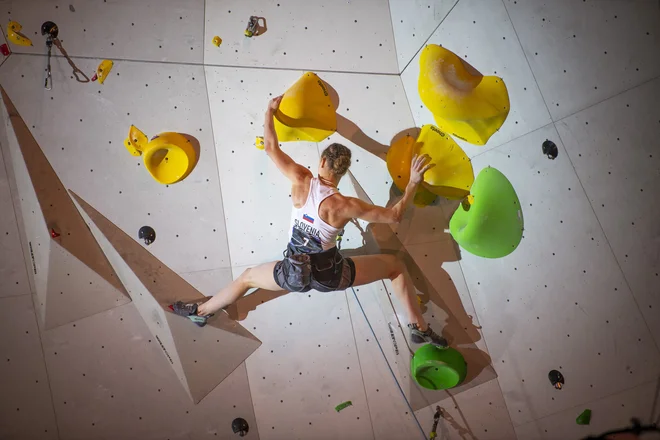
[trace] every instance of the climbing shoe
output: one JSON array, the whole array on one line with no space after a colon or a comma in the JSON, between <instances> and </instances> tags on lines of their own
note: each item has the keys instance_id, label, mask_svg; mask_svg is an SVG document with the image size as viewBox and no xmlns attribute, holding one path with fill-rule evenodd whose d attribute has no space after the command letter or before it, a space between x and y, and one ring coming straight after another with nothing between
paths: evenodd
<instances>
[{"instance_id":1,"label":"climbing shoe","mask_svg":"<svg viewBox=\"0 0 660 440\"><path fill-rule=\"evenodd\" d=\"M194 303L188 304L179 301L168 307L175 313L180 316L186 317L192 321L201 328L206 325L208 319L214 315L203 315L201 316L197 314L198 308L198 304Z\"/></svg>"},{"instance_id":2,"label":"climbing shoe","mask_svg":"<svg viewBox=\"0 0 660 440\"><path fill-rule=\"evenodd\" d=\"M447 348L449 344L445 338L439 335L433 331L429 325L426 331L421 331L417 324L409 324L408 327L410 328L412 341L419 344L424 343L429 343L434 345L440 348Z\"/></svg>"}]
</instances>

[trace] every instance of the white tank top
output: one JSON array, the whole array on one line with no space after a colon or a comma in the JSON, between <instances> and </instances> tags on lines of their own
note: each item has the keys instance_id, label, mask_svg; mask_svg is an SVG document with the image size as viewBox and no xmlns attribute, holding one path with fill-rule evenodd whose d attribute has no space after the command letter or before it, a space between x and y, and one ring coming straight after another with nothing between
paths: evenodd
<instances>
[{"instance_id":1,"label":"white tank top","mask_svg":"<svg viewBox=\"0 0 660 440\"><path fill-rule=\"evenodd\" d=\"M341 230L330 225L321 219L318 210L321 202L330 196L339 192L336 188L322 184L318 178L311 178L309 194L305 203L301 208L293 208L291 220L291 237L290 242L296 249L299 253L316 253L336 246L336 239Z\"/></svg>"}]
</instances>

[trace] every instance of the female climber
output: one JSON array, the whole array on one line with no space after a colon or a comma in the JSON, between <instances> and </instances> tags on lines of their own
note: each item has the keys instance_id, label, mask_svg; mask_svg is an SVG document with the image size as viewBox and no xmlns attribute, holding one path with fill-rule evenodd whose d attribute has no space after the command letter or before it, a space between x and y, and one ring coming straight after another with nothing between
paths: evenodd
<instances>
[{"instance_id":1,"label":"female climber","mask_svg":"<svg viewBox=\"0 0 660 440\"><path fill-rule=\"evenodd\" d=\"M396 204L388 208L373 205L339 193L337 186L351 164L351 151L337 142L330 145L322 152L317 178L310 170L294 161L280 149L273 121L274 113L278 110L282 96L270 100L265 117L264 150L281 172L291 181L293 209L291 220L291 235L283 260L266 263L246 270L235 280L206 302L199 304L186 304L178 302L172 306L175 313L189 318L198 325L204 326L209 317L238 300L252 288L305 292L311 290L330 292L367 284L384 279L390 279L395 293L406 308L412 342L419 343L427 342L440 347L448 347L446 339L434 332L422 316L413 282L403 263L396 256L384 254L344 258L335 244L345 225L353 219L358 218L371 223L398 223L411 203L425 172L431 167L428 156L413 157L410 179L403 196Z\"/></svg>"}]
</instances>

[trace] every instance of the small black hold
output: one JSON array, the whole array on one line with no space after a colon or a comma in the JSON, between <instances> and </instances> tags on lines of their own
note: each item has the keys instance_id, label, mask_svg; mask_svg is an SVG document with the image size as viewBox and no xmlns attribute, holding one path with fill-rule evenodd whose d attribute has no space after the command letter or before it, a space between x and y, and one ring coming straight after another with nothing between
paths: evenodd
<instances>
[{"instance_id":1,"label":"small black hold","mask_svg":"<svg viewBox=\"0 0 660 440\"><path fill-rule=\"evenodd\" d=\"M548 377L551 383L556 389L561 390L564 384L564 379L563 374L556 370L551 370L548 375Z\"/></svg>"},{"instance_id":2,"label":"small black hold","mask_svg":"<svg viewBox=\"0 0 660 440\"><path fill-rule=\"evenodd\" d=\"M144 240L145 245L149 245L153 243L156 239L156 235L155 231L152 227L148 226L144 226L139 229L138 235L140 239Z\"/></svg>"},{"instance_id":3,"label":"small black hold","mask_svg":"<svg viewBox=\"0 0 660 440\"><path fill-rule=\"evenodd\" d=\"M237 418L233 420L232 425L232 429L235 434L239 434L239 436L244 437L249 431L249 426L246 420L242 418Z\"/></svg>"},{"instance_id":4,"label":"small black hold","mask_svg":"<svg viewBox=\"0 0 660 440\"><path fill-rule=\"evenodd\" d=\"M542 145L542 152L550 159L554 160L558 155L558 148L555 143L549 140L546 140Z\"/></svg>"}]
</instances>

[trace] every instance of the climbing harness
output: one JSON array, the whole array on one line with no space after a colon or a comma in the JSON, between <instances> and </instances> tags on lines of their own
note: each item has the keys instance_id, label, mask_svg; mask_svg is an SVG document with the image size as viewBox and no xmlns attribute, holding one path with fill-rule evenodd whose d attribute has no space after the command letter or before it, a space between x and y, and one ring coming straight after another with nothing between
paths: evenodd
<instances>
[{"instance_id":1,"label":"climbing harness","mask_svg":"<svg viewBox=\"0 0 660 440\"><path fill-rule=\"evenodd\" d=\"M47 65L45 79L45 90L52 90L51 58L53 42L58 38L59 30L56 24L50 21L42 23L41 30L42 36L46 36L46 44L48 53L47 58Z\"/></svg>"}]
</instances>

